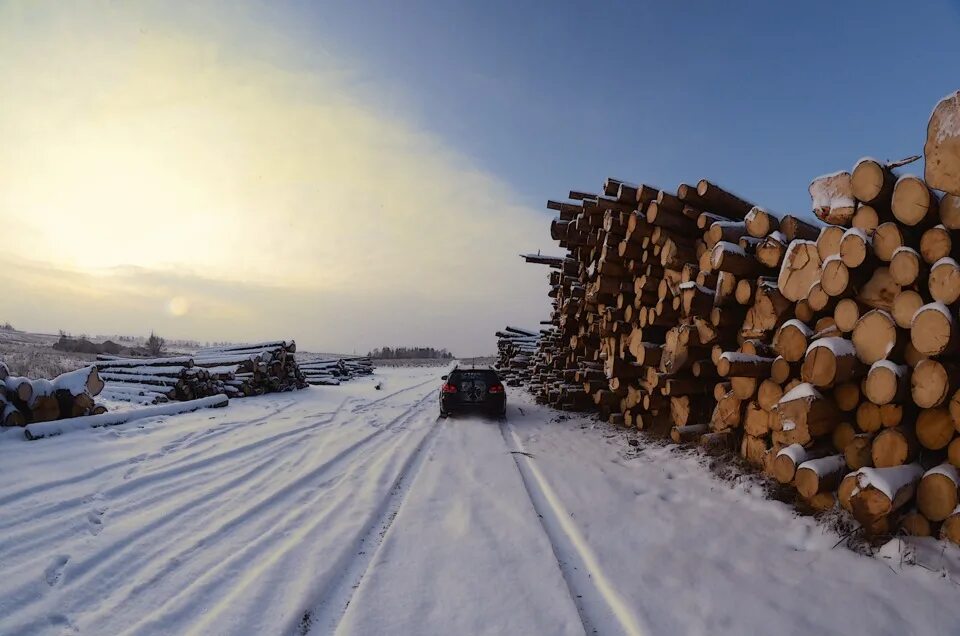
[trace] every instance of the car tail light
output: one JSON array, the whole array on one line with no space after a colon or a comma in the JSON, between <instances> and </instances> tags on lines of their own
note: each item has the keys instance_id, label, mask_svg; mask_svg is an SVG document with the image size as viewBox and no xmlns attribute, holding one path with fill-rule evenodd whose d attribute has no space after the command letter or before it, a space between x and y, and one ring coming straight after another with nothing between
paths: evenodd
<instances>
[{"instance_id":1,"label":"car tail light","mask_svg":"<svg viewBox=\"0 0 960 636\"><path fill-rule=\"evenodd\" d=\"M488 392L492 394L499 393L504 393L504 389L503 385L498 383L490 386Z\"/></svg>"},{"instance_id":2,"label":"car tail light","mask_svg":"<svg viewBox=\"0 0 960 636\"><path fill-rule=\"evenodd\" d=\"M441 392L442 390L442 393L456 393L457 389L455 385L448 383L447 383L442 386Z\"/></svg>"}]
</instances>

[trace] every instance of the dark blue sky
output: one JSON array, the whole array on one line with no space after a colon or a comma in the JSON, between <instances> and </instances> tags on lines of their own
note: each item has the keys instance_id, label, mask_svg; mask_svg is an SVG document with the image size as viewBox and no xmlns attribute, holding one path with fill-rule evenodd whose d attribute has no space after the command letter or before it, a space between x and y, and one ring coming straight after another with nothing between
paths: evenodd
<instances>
[{"instance_id":1,"label":"dark blue sky","mask_svg":"<svg viewBox=\"0 0 960 636\"><path fill-rule=\"evenodd\" d=\"M682 2L528 2L334 1L288 5L274 13L278 24L317 46L303 51L303 64L309 67L324 49L350 61L360 89L387 112L396 112L440 137L513 186L529 204L540 207L547 198L561 196L572 187L596 189L607 174L671 189L706 176L772 209L787 212L808 211L807 181L820 174L850 167L863 155L894 159L921 152L927 118L937 99L960 86L960 2Z\"/></svg>"}]
</instances>

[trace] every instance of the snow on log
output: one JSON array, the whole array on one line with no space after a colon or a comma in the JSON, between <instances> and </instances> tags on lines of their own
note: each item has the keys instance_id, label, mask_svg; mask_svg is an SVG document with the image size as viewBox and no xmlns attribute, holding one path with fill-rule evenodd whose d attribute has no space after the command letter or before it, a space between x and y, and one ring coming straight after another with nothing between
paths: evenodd
<instances>
[{"instance_id":1,"label":"snow on log","mask_svg":"<svg viewBox=\"0 0 960 636\"><path fill-rule=\"evenodd\" d=\"M960 90L944 97L935 107L928 122L926 140L924 147L925 167L925 178L930 187L960 196Z\"/></svg>"},{"instance_id":2,"label":"snow on log","mask_svg":"<svg viewBox=\"0 0 960 636\"><path fill-rule=\"evenodd\" d=\"M189 401L159 405L145 408L99 415L92 415L88 416L29 425L24 430L27 440L34 440L57 435L73 431L106 426L112 426L150 417L172 415L208 408L222 407L227 405L230 399L225 395L217 395Z\"/></svg>"},{"instance_id":3,"label":"snow on log","mask_svg":"<svg viewBox=\"0 0 960 636\"><path fill-rule=\"evenodd\" d=\"M813 205L813 212L820 219L830 224L848 226L855 210L856 203L853 191L850 172L841 171L815 178L810 184L808 189Z\"/></svg>"},{"instance_id":4,"label":"snow on log","mask_svg":"<svg viewBox=\"0 0 960 636\"><path fill-rule=\"evenodd\" d=\"M869 534L884 534L889 532L894 525L890 516L913 498L917 484L924 471L918 464L909 464L901 466L884 468L862 468L855 473L855 489L849 498L853 515Z\"/></svg>"},{"instance_id":5,"label":"snow on log","mask_svg":"<svg viewBox=\"0 0 960 636\"><path fill-rule=\"evenodd\" d=\"M794 480L797 490L801 496L809 499L818 493L828 490L834 490L838 487L841 480L847 471L846 461L843 455L832 455L805 461L797 468Z\"/></svg>"},{"instance_id":6,"label":"snow on log","mask_svg":"<svg viewBox=\"0 0 960 636\"><path fill-rule=\"evenodd\" d=\"M960 475L957 468L948 463L943 463L925 472L917 487L917 507L924 516L931 521L944 521L960 504L960 497L958 497L958 488L960 488Z\"/></svg>"}]
</instances>

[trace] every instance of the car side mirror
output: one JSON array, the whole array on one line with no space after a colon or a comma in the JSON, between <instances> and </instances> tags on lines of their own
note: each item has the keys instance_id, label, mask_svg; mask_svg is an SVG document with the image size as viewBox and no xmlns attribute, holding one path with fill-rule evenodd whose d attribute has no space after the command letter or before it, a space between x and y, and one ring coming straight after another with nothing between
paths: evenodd
<instances>
[{"instance_id":1,"label":"car side mirror","mask_svg":"<svg viewBox=\"0 0 960 636\"><path fill-rule=\"evenodd\" d=\"M447 380L448 379L448 375L445 375L441 376L442 381L443 380Z\"/></svg>"}]
</instances>

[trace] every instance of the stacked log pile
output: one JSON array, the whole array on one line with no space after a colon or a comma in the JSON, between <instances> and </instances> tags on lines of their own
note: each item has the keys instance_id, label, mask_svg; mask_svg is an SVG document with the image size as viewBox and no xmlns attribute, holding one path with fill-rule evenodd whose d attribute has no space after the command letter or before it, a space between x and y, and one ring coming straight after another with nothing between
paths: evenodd
<instances>
[{"instance_id":1,"label":"stacked log pile","mask_svg":"<svg viewBox=\"0 0 960 636\"><path fill-rule=\"evenodd\" d=\"M0 426L25 426L29 424L106 413L106 407L95 403L94 398L100 394L105 385L96 368L92 366L62 374L53 379L32 379L10 375L7 366L0 361Z\"/></svg>"},{"instance_id":2,"label":"stacked log pile","mask_svg":"<svg viewBox=\"0 0 960 636\"><path fill-rule=\"evenodd\" d=\"M521 386L529 382L534 357L537 353L540 334L533 331L507 326L503 330L496 332L498 351L497 361L495 366L503 382L509 386Z\"/></svg>"},{"instance_id":3,"label":"stacked log pile","mask_svg":"<svg viewBox=\"0 0 960 636\"><path fill-rule=\"evenodd\" d=\"M773 214L705 179L670 191L609 178L598 192L570 191L569 200L547 202L557 213L550 233L568 253L561 258L526 260L550 264L551 323L525 370L537 400L564 409L594 408L608 422L718 449L731 449L776 480L795 488L800 500L815 510L843 506L873 535L902 531L923 535L939 534L960 543L960 436L960 236L953 233L960 228L960 92L940 102L928 126L926 180L900 171L918 156L894 164L864 158L851 169L815 178L808 187L816 221Z\"/></svg>"},{"instance_id":4,"label":"stacked log pile","mask_svg":"<svg viewBox=\"0 0 960 636\"><path fill-rule=\"evenodd\" d=\"M298 362L307 383L311 385L338 385L343 381L347 381L361 375L369 375L373 373L373 361L368 357L350 357L346 358L321 359Z\"/></svg>"},{"instance_id":5,"label":"stacked log pile","mask_svg":"<svg viewBox=\"0 0 960 636\"><path fill-rule=\"evenodd\" d=\"M294 342L276 341L247 345L207 348L199 350L193 355L151 359L99 356L96 364L105 383L105 398L149 404L161 403L169 400L184 401L221 394L231 397L241 397L273 392L293 390L307 386L306 380L294 357L296 346Z\"/></svg>"}]
</instances>

